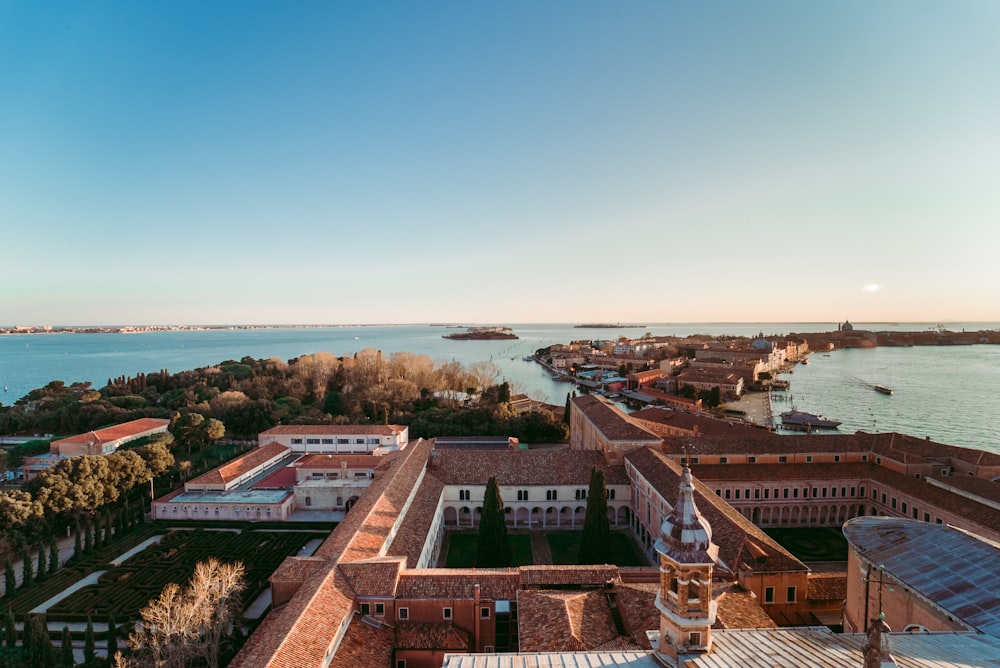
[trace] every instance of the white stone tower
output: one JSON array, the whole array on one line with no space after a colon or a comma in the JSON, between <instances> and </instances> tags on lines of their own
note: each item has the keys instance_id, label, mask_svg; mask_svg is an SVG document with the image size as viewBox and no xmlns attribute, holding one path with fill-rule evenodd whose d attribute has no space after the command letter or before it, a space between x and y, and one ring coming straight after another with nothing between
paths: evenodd
<instances>
[{"instance_id":1,"label":"white stone tower","mask_svg":"<svg viewBox=\"0 0 1000 668\"><path fill-rule=\"evenodd\" d=\"M659 556L660 586L656 599L656 606L660 613L660 652L673 658L684 652L709 652L712 644L711 627L715 621L717 604L712 599L712 572L718 553L718 546L713 543L711 527L698 510L694 501L694 489L690 469L683 467L677 500L672 510L663 521L655 549Z\"/></svg>"}]
</instances>

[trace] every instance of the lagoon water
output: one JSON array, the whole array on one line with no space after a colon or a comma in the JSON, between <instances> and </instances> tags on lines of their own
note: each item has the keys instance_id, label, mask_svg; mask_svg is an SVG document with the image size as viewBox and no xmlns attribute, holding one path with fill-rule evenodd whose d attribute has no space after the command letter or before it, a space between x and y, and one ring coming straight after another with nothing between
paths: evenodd
<instances>
[{"instance_id":1,"label":"lagoon water","mask_svg":"<svg viewBox=\"0 0 1000 668\"><path fill-rule=\"evenodd\" d=\"M592 329L563 324L511 324L519 340L457 341L442 339L442 335L456 330L430 325L389 325L260 329L219 329L151 332L134 334L89 334L79 333L0 335L0 383L6 387L0 399L6 405L53 380L93 382L94 387L102 387L109 378L167 369L172 372L212 365L228 359L277 357L285 360L318 351L346 356L370 347L386 353L407 352L426 355L438 361L456 361L466 365L491 360L516 390L561 406L572 386L553 381L539 365L521 359L540 347L582 339L612 339L621 336L711 334L753 335L830 331L835 323L689 323L685 324L650 324L635 328ZM866 430L897 431L931 438L940 442L1000 451L1000 346L882 348L814 354L808 366L799 365L791 376L790 401L774 403L775 414L792 407L844 421L840 431ZM926 330L931 324L855 324L860 328L902 331ZM997 323L950 323L945 326L954 331L996 329ZM893 387L894 396L880 395L870 388L873 383Z\"/></svg>"}]
</instances>

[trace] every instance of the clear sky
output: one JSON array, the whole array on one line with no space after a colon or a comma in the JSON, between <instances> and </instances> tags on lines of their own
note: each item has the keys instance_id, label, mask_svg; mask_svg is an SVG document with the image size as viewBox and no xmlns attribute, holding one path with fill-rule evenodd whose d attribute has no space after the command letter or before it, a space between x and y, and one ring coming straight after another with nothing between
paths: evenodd
<instances>
[{"instance_id":1,"label":"clear sky","mask_svg":"<svg viewBox=\"0 0 1000 668\"><path fill-rule=\"evenodd\" d=\"M623 1L399 2L60 2L0 2L0 325L427 322L1000 321L1000 3L937 0L802 2Z\"/></svg>"}]
</instances>

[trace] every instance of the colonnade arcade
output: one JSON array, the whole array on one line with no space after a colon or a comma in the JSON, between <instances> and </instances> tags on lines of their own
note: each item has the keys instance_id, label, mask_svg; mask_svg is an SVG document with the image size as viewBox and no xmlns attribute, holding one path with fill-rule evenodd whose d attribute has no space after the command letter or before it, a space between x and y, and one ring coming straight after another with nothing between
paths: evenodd
<instances>
[{"instance_id":1,"label":"colonnade arcade","mask_svg":"<svg viewBox=\"0 0 1000 668\"><path fill-rule=\"evenodd\" d=\"M505 507L505 517L508 527L516 529L577 529L583 527L586 514L586 501L575 501L564 503L548 503L541 505L509 505ZM454 528L473 527L478 526L482 507L459 503L446 503L442 508L445 526ZM612 527L631 526L632 512L626 501L618 502L608 501L608 520Z\"/></svg>"}]
</instances>

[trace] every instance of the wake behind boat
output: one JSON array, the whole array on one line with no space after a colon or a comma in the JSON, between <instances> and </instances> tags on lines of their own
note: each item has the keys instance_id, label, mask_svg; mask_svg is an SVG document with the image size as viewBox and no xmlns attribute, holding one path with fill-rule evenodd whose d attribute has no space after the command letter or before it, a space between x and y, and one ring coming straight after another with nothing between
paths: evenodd
<instances>
[{"instance_id":1,"label":"wake behind boat","mask_svg":"<svg viewBox=\"0 0 1000 668\"><path fill-rule=\"evenodd\" d=\"M840 421L827 419L821 416L802 411L793 410L781 413L781 417L782 425L800 429L804 428L815 429L836 429L842 422Z\"/></svg>"}]
</instances>

